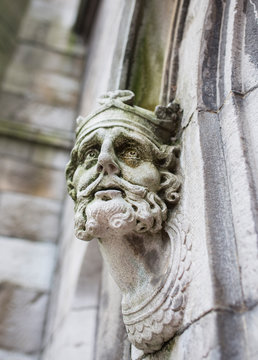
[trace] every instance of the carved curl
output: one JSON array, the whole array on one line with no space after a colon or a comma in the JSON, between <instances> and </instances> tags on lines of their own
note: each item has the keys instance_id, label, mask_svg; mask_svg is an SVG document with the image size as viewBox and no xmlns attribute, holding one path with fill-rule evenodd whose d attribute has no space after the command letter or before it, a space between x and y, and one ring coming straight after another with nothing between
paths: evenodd
<instances>
[{"instance_id":1,"label":"carved curl","mask_svg":"<svg viewBox=\"0 0 258 360\"><path fill-rule=\"evenodd\" d=\"M178 175L175 173L178 166L180 151L180 146L176 146L162 145L160 149L155 153L157 161L157 166L160 172L161 180L159 194L163 200L167 203L168 206L177 204L180 198L179 192L181 186L181 182Z\"/></svg>"}]
</instances>

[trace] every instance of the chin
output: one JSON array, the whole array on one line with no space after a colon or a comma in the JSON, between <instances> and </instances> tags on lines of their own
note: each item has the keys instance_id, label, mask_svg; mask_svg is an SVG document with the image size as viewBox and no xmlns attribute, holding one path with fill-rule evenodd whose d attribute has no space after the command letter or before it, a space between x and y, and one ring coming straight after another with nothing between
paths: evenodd
<instances>
[{"instance_id":1,"label":"chin","mask_svg":"<svg viewBox=\"0 0 258 360\"><path fill-rule=\"evenodd\" d=\"M96 238L102 238L109 235L113 235L116 233L125 234L134 230L136 226L136 218L135 213L131 205L126 202L122 197L113 199L113 198L107 200L99 199L95 199L87 205L86 212L86 227L85 231L88 237Z\"/></svg>"}]
</instances>

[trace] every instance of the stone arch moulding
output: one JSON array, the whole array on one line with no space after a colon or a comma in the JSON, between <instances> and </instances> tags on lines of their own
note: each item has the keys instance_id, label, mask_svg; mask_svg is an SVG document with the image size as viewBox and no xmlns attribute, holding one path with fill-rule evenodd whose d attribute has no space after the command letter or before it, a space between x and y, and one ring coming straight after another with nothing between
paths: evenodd
<instances>
[{"instance_id":1,"label":"stone arch moulding","mask_svg":"<svg viewBox=\"0 0 258 360\"><path fill-rule=\"evenodd\" d=\"M170 103L167 107L157 106L154 113L133 105L134 94L127 90L117 90L103 95L99 100L101 107L85 118L79 117L77 123L76 142L71 154L71 159L67 167L67 181L69 193L75 202L75 231L77 238L88 241L97 237L103 257L107 263L110 272L122 292L122 306L123 320L131 343L146 353L151 353L160 349L164 343L170 339L179 328L183 318L187 295L187 288L190 281L191 255L191 243L187 236L187 227L180 212L180 194L181 180L178 168L179 147L176 142L182 112L178 104Z\"/></svg>"}]
</instances>

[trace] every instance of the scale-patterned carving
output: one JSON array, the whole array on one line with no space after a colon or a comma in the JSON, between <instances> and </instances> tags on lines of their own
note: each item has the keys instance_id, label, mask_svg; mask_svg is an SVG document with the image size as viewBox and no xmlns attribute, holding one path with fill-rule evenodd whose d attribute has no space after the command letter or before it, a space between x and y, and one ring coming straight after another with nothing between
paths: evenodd
<instances>
[{"instance_id":1,"label":"scale-patterned carving","mask_svg":"<svg viewBox=\"0 0 258 360\"><path fill-rule=\"evenodd\" d=\"M188 231L187 227L182 225L180 220L181 216L174 218L171 223L167 225L166 230L170 237L171 243L171 268L164 285L152 298L145 302L142 306L138 304L137 309L123 309L123 316L129 339L138 349L142 349L145 353L149 353L159 350L163 343L171 339L178 329L182 321L187 297L186 290L190 281L191 255L191 250L192 244L190 239L187 235Z\"/></svg>"}]
</instances>

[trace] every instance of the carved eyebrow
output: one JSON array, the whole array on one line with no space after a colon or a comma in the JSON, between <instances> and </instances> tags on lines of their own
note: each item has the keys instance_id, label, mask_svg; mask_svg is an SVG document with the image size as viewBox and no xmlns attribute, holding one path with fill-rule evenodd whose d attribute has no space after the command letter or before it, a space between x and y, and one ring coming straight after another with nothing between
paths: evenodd
<instances>
[{"instance_id":1,"label":"carved eyebrow","mask_svg":"<svg viewBox=\"0 0 258 360\"><path fill-rule=\"evenodd\" d=\"M123 138L134 144L146 147L146 143L147 144L151 146L151 149L156 149L154 150L159 151L159 148L147 138L140 134L135 134L132 136L129 131L128 131L125 129L121 130L117 135L116 139L115 140L115 146L119 146L120 144L121 138Z\"/></svg>"},{"instance_id":2,"label":"carved eyebrow","mask_svg":"<svg viewBox=\"0 0 258 360\"><path fill-rule=\"evenodd\" d=\"M143 145L143 143L138 141L139 140L132 137L130 137L124 134L120 134L115 140L114 143L115 147L122 145L126 145L126 143L129 143L137 145Z\"/></svg>"},{"instance_id":3,"label":"carved eyebrow","mask_svg":"<svg viewBox=\"0 0 258 360\"><path fill-rule=\"evenodd\" d=\"M96 145L100 145L102 141L102 139L97 132L94 132L84 138L79 146L78 152L79 158L85 150L86 149L91 146Z\"/></svg>"}]
</instances>

